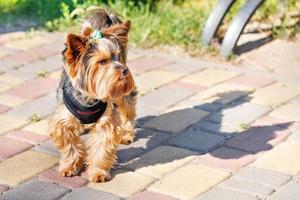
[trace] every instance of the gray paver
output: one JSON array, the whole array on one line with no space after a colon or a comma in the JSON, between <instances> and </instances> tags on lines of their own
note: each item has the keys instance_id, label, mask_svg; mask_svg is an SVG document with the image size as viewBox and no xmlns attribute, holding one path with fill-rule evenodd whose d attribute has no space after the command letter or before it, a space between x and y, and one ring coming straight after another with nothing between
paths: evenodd
<instances>
[{"instance_id":1,"label":"gray paver","mask_svg":"<svg viewBox=\"0 0 300 200\"><path fill-rule=\"evenodd\" d=\"M28 118L29 117L35 114L36 114L40 117L43 117L48 116L52 113L53 113L56 106L56 98L54 93L51 93L47 95L29 102L27 102L19 106L15 107L11 110L6 113L7 116L10 116L15 117L19 119L22 119L27 120Z\"/></svg>"},{"instance_id":2,"label":"gray paver","mask_svg":"<svg viewBox=\"0 0 300 200\"><path fill-rule=\"evenodd\" d=\"M165 132L176 133L178 133L183 131L190 126L206 117L209 113L204 111L193 109L183 109L185 110L180 110L171 112L164 114L152 119L148 122L145 125L146 128L150 128L158 130Z\"/></svg>"},{"instance_id":3,"label":"gray paver","mask_svg":"<svg viewBox=\"0 0 300 200\"><path fill-rule=\"evenodd\" d=\"M22 64L16 61L8 61L0 60L0 71L2 72L6 72L13 69L17 67L20 67Z\"/></svg>"},{"instance_id":4,"label":"gray paver","mask_svg":"<svg viewBox=\"0 0 300 200\"><path fill-rule=\"evenodd\" d=\"M212 133L213 133L224 136L227 139L232 138L234 134L238 132L238 130L231 127L227 126L223 124L211 123L213 122L205 121L201 121L193 126L193 129L196 130L201 130L206 131Z\"/></svg>"},{"instance_id":5,"label":"gray paver","mask_svg":"<svg viewBox=\"0 0 300 200\"><path fill-rule=\"evenodd\" d=\"M201 131L197 131L190 129L173 138L169 141L170 144L181 147L200 152L204 153L209 151L219 146L224 143L225 140L224 137L217 135L208 133Z\"/></svg>"},{"instance_id":6,"label":"gray paver","mask_svg":"<svg viewBox=\"0 0 300 200\"><path fill-rule=\"evenodd\" d=\"M41 71L45 71L50 72L58 69L62 69L63 63L61 60L61 56L52 56L45 60L40 60L36 62L29 64L26 65L19 70L23 71L27 71L32 72L37 74L37 72Z\"/></svg>"},{"instance_id":7,"label":"gray paver","mask_svg":"<svg viewBox=\"0 0 300 200\"><path fill-rule=\"evenodd\" d=\"M274 190L270 188L258 184L247 182L235 180L234 178L225 181L219 185L217 186L223 189L226 189L239 192L248 194L253 196L257 196L261 198L264 198L274 192Z\"/></svg>"},{"instance_id":8,"label":"gray paver","mask_svg":"<svg viewBox=\"0 0 300 200\"><path fill-rule=\"evenodd\" d=\"M59 151L53 146L50 140L49 140L33 148L37 151L49 154L54 156L59 157L60 155Z\"/></svg>"},{"instance_id":9,"label":"gray paver","mask_svg":"<svg viewBox=\"0 0 300 200\"><path fill-rule=\"evenodd\" d=\"M250 103L246 103L238 102L234 104L233 104L228 108L226 108L221 111L214 114L209 117L209 120L214 122L221 123L228 125L234 128L239 129L240 125L243 124L249 124L251 123L260 117L264 115L270 111L270 108L263 106Z\"/></svg>"},{"instance_id":10,"label":"gray paver","mask_svg":"<svg viewBox=\"0 0 300 200\"><path fill-rule=\"evenodd\" d=\"M72 190L72 192L68 193L60 199L65 200L103 200L119 200L123 198L121 198L109 193L103 192L86 187L82 187L82 188Z\"/></svg>"},{"instance_id":11,"label":"gray paver","mask_svg":"<svg viewBox=\"0 0 300 200\"><path fill-rule=\"evenodd\" d=\"M69 189L53 184L36 180L31 180L19 186L4 193L0 198L0 200L54 200L58 199L66 193L70 191Z\"/></svg>"},{"instance_id":12,"label":"gray paver","mask_svg":"<svg viewBox=\"0 0 300 200\"><path fill-rule=\"evenodd\" d=\"M273 171L262 169L254 167L247 167L242 169L233 177L238 180L246 181L254 183L258 183L265 186L272 188L277 188L289 181L291 178L290 176L285 174Z\"/></svg>"},{"instance_id":13,"label":"gray paver","mask_svg":"<svg viewBox=\"0 0 300 200\"><path fill-rule=\"evenodd\" d=\"M234 191L229 190L225 190L217 188L215 188L203 195L196 199L197 200L259 200L259 198L242 193Z\"/></svg>"},{"instance_id":14,"label":"gray paver","mask_svg":"<svg viewBox=\"0 0 300 200\"><path fill-rule=\"evenodd\" d=\"M194 63L193 64L189 63L173 63L163 67L163 69L167 70L172 71L178 72L182 74L187 75L193 72L199 71L200 70L204 68L202 67L198 64Z\"/></svg>"},{"instance_id":15,"label":"gray paver","mask_svg":"<svg viewBox=\"0 0 300 200\"><path fill-rule=\"evenodd\" d=\"M289 182L273 194L268 200L299 200L300 196L300 184L293 182Z\"/></svg>"},{"instance_id":16,"label":"gray paver","mask_svg":"<svg viewBox=\"0 0 300 200\"><path fill-rule=\"evenodd\" d=\"M165 86L163 87L158 89L154 91L147 94L139 99L139 100L142 104L146 105L151 108L160 111L162 111L169 107L186 98L192 95L193 93L192 91L179 89L175 87L169 86Z\"/></svg>"}]
</instances>

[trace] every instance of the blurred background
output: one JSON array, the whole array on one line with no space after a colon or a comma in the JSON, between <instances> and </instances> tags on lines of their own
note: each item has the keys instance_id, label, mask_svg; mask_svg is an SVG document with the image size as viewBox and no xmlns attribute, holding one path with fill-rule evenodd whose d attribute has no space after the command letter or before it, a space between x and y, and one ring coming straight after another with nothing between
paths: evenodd
<instances>
[{"instance_id":1,"label":"blurred background","mask_svg":"<svg viewBox=\"0 0 300 200\"><path fill-rule=\"evenodd\" d=\"M217 0L115 0L0 0L0 33L9 32L20 30L35 30L40 29L50 31L77 31L76 24L86 10L95 6L99 6L111 9L132 20L133 24L131 35L131 44L141 47L151 47L174 48L182 50L192 55L201 55L205 54L214 55L218 51L220 41L223 37L226 29L229 23L239 10L246 0L237 0L226 16L223 24L216 34L216 38L210 47L204 51L199 41L202 32L206 21ZM300 0L267 0L257 11L248 24L244 32L263 32L273 39L275 38L292 39L300 29L299 17L300 9Z\"/></svg>"}]
</instances>

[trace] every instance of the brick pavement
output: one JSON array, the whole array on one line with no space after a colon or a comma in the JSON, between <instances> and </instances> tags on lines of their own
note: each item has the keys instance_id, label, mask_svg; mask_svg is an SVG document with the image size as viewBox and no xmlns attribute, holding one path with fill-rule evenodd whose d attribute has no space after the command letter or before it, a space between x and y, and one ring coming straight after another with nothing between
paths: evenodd
<instances>
[{"instance_id":1,"label":"brick pavement","mask_svg":"<svg viewBox=\"0 0 300 200\"><path fill-rule=\"evenodd\" d=\"M290 79L286 83L271 73L261 72L203 60L188 58L181 58L152 50L144 50L130 49L128 66L132 69L140 92L138 103L137 136L134 142L127 146L122 144L119 149L119 168L112 171L113 179L106 183L89 183L85 173L71 178L60 177L56 171L59 155L50 142L47 133L47 122L55 106L55 91L60 75L61 68L60 53L65 35L60 33L37 33L29 38L24 32L0 34L0 199L40 199L98 199L165 200L186 199L209 200L272 200L299 199L300 191L300 133L299 129L300 113L300 87L298 79ZM89 136L83 135L83 141Z\"/></svg>"}]
</instances>

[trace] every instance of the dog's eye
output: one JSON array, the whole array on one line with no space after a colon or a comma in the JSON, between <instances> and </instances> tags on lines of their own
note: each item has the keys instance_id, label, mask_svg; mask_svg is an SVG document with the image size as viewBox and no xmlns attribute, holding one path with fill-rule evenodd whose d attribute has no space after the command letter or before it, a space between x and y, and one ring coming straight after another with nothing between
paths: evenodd
<instances>
[{"instance_id":1,"label":"dog's eye","mask_svg":"<svg viewBox=\"0 0 300 200\"><path fill-rule=\"evenodd\" d=\"M101 60L98 62L102 65L104 65L108 63L110 61L107 59L102 59L104 60Z\"/></svg>"}]
</instances>

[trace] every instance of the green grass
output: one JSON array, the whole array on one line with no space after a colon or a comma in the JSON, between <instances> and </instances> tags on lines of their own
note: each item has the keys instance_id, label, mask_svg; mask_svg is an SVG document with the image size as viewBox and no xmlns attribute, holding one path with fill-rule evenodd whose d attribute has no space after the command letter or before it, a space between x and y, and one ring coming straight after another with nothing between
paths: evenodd
<instances>
[{"instance_id":1,"label":"green grass","mask_svg":"<svg viewBox=\"0 0 300 200\"><path fill-rule=\"evenodd\" d=\"M9 24L12 26L17 23L20 19L34 22L38 28L42 27L49 31L63 30L64 31L69 28L76 27L78 21L82 16L86 10L94 6L98 6L111 9L119 13L127 19L132 20L132 30L130 36L131 43L144 47L150 47L162 45L175 46L181 47L192 53L197 53L201 51L201 47L199 44L199 39L206 20L217 0L0 0L0 24ZM272 17L279 13L283 13L289 10L299 10L300 6L298 0L267 0L256 13L253 19L260 21L268 22L272 21ZM295 32L299 32L299 26L290 31L283 26L273 30L274 37L285 37L293 36ZM225 18L224 26L227 26L246 0L238 0Z\"/></svg>"}]
</instances>

